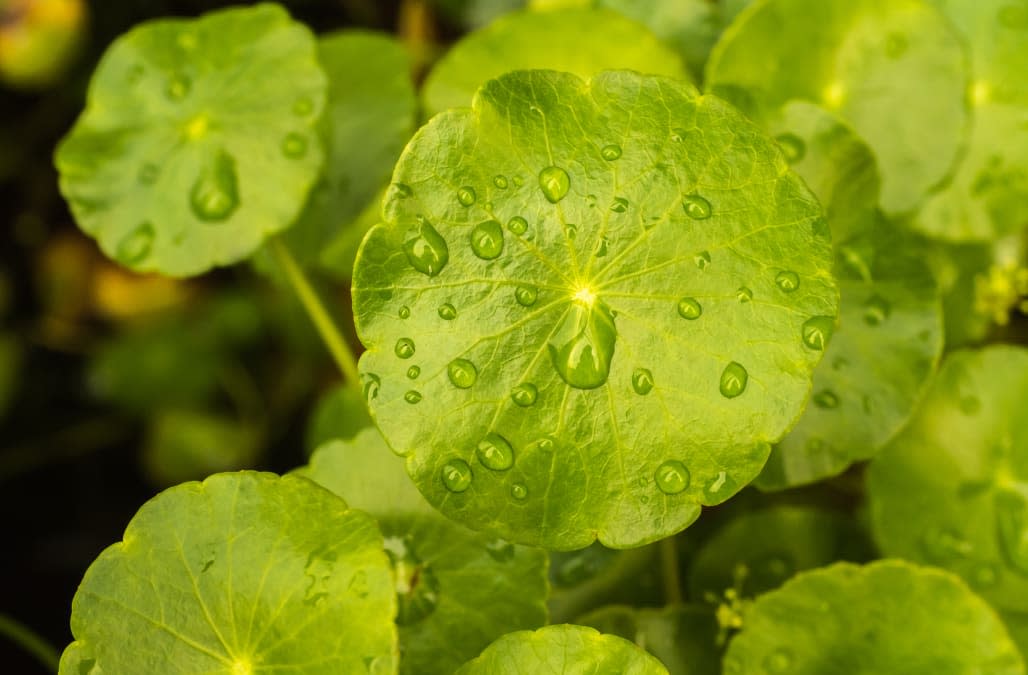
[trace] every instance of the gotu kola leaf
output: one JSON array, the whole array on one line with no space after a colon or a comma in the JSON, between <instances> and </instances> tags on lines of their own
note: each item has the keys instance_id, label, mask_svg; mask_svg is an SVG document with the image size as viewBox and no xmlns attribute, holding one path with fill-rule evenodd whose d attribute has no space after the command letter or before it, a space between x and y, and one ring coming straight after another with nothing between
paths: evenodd
<instances>
[{"instance_id":1,"label":"gotu kola leaf","mask_svg":"<svg viewBox=\"0 0 1028 675\"><path fill-rule=\"evenodd\" d=\"M214 475L201 483L186 483L167 490L143 506L129 524L122 541L106 549L88 569L72 603L71 628L76 639L62 655L60 674L103 673L218 673L240 675L276 670L300 670L308 674L350 672L393 673L396 662L395 600L391 571L376 524L369 516L349 509L339 497L306 479L250 472Z\"/></svg>"},{"instance_id":2,"label":"gotu kola leaf","mask_svg":"<svg viewBox=\"0 0 1028 675\"><path fill-rule=\"evenodd\" d=\"M743 614L743 630L734 637L723 660L723 675L862 675L969 675L976 672L992 675L1023 675L1026 666L995 612L955 576L943 571L887 559L863 567L844 562L799 575L780 588L758 598Z\"/></svg>"},{"instance_id":3,"label":"gotu kola leaf","mask_svg":"<svg viewBox=\"0 0 1028 675\"><path fill-rule=\"evenodd\" d=\"M566 550L584 547L597 538L613 548L634 546L678 532L697 517L700 505L721 503L754 478L771 447L795 420L810 388L810 375L834 329L838 298L830 270L831 249L820 207L765 134L726 104L673 80L617 71L600 74L587 83L569 74L525 70L491 81L477 94L474 107L440 114L417 134L398 163L382 223L365 238L355 270L354 303L358 334L368 349L359 362L373 418L429 502L457 520L519 542ZM783 272L797 280L789 289L775 282Z\"/></svg>"},{"instance_id":4,"label":"gotu kola leaf","mask_svg":"<svg viewBox=\"0 0 1028 675\"><path fill-rule=\"evenodd\" d=\"M218 11L195 20L163 19L144 24L115 41L103 58L91 82L85 111L55 153L61 188L81 229L97 239L106 254L131 269L180 276L199 274L212 267L234 263L252 254L268 236L287 228L297 216L322 166L322 149L314 128L324 105L326 81L318 62L313 35L276 5Z\"/></svg>"}]
</instances>

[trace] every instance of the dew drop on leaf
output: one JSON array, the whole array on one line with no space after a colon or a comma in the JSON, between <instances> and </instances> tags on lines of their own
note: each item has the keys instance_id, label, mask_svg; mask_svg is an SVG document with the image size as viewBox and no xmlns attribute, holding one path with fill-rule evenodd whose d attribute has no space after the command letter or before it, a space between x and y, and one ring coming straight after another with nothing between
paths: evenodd
<instances>
[{"instance_id":1,"label":"dew drop on leaf","mask_svg":"<svg viewBox=\"0 0 1028 675\"><path fill-rule=\"evenodd\" d=\"M683 207L687 215L691 218L697 220L708 219L712 214L712 208L710 202L703 197L698 195L688 195L683 198Z\"/></svg>"},{"instance_id":2,"label":"dew drop on leaf","mask_svg":"<svg viewBox=\"0 0 1028 675\"><path fill-rule=\"evenodd\" d=\"M575 301L565 314L548 344L552 362L558 374L567 384L580 389L591 389L603 385L607 380L614 351L617 335L613 316L609 308L600 300L593 298L591 302Z\"/></svg>"},{"instance_id":3,"label":"dew drop on leaf","mask_svg":"<svg viewBox=\"0 0 1028 675\"><path fill-rule=\"evenodd\" d=\"M438 307L437 312L440 318L447 321L450 321L456 318L457 312L454 306L449 303L444 303Z\"/></svg>"},{"instance_id":4,"label":"dew drop on leaf","mask_svg":"<svg viewBox=\"0 0 1028 675\"><path fill-rule=\"evenodd\" d=\"M525 285L519 285L516 289L514 294L517 302L524 307L530 307L537 301L538 293L537 289L533 286Z\"/></svg>"},{"instance_id":5,"label":"dew drop on leaf","mask_svg":"<svg viewBox=\"0 0 1028 675\"><path fill-rule=\"evenodd\" d=\"M391 187L396 197L401 198L408 198L414 195L411 187L406 184L397 182L392 184Z\"/></svg>"},{"instance_id":6,"label":"dew drop on leaf","mask_svg":"<svg viewBox=\"0 0 1028 675\"><path fill-rule=\"evenodd\" d=\"M415 353L415 345L412 339L404 337L397 340L397 341L394 347L394 352L396 356L402 359L410 359Z\"/></svg>"},{"instance_id":7,"label":"dew drop on leaf","mask_svg":"<svg viewBox=\"0 0 1028 675\"><path fill-rule=\"evenodd\" d=\"M596 249L594 255L599 258L604 257L608 254L609 242L607 236L602 236L597 244Z\"/></svg>"},{"instance_id":8,"label":"dew drop on leaf","mask_svg":"<svg viewBox=\"0 0 1028 675\"><path fill-rule=\"evenodd\" d=\"M566 236L568 240L574 240L577 235L577 225L573 223L567 223L564 227L565 236Z\"/></svg>"},{"instance_id":9,"label":"dew drop on leaf","mask_svg":"<svg viewBox=\"0 0 1028 675\"><path fill-rule=\"evenodd\" d=\"M827 409L833 409L838 407L839 403L839 398L833 391L825 389L819 392L813 396L813 403L820 408Z\"/></svg>"},{"instance_id":10,"label":"dew drop on leaf","mask_svg":"<svg viewBox=\"0 0 1028 675\"><path fill-rule=\"evenodd\" d=\"M528 488L521 483L515 483L510 486L510 496L519 501L523 501L528 498Z\"/></svg>"},{"instance_id":11,"label":"dew drop on leaf","mask_svg":"<svg viewBox=\"0 0 1028 675\"><path fill-rule=\"evenodd\" d=\"M601 155L604 160L609 161L614 161L620 158L622 154L622 150L620 146L615 144L610 144L605 146L601 150Z\"/></svg>"},{"instance_id":12,"label":"dew drop on leaf","mask_svg":"<svg viewBox=\"0 0 1028 675\"><path fill-rule=\"evenodd\" d=\"M475 190L469 186L465 186L457 189L457 199L460 204L466 207L468 207L474 204L477 198Z\"/></svg>"},{"instance_id":13,"label":"dew drop on leaf","mask_svg":"<svg viewBox=\"0 0 1028 675\"><path fill-rule=\"evenodd\" d=\"M752 290L746 286L742 286L737 289L736 294L737 300L741 303L747 303L751 301L753 296Z\"/></svg>"},{"instance_id":14,"label":"dew drop on leaf","mask_svg":"<svg viewBox=\"0 0 1028 675\"><path fill-rule=\"evenodd\" d=\"M155 237L155 230L152 224L148 222L144 222L136 227L123 237L118 243L115 256L118 261L125 265L130 266L140 263L150 255Z\"/></svg>"},{"instance_id":15,"label":"dew drop on leaf","mask_svg":"<svg viewBox=\"0 0 1028 675\"><path fill-rule=\"evenodd\" d=\"M421 368L416 365L412 365L407 372L407 377L412 380L416 379L420 376L421 372Z\"/></svg>"},{"instance_id":16,"label":"dew drop on leaf","mask_svg":"<svg viewBox=\"0 0 1028 675\"><path fill-rule=\"evenodd\" d=\"M704 489L704 493L707 501L716 502L723 501L729 495L733 493L736 486L735 481L723 470L718 472L716 476L708 482Z\"/></svg>"},{"instance_id":17,"label":"dew drop on leaf","mask_svg":"<svg viewBox=\"0 0 1028 675\"><path fill-rule=\"evenodd\" d=\"M562 200L566 195L570 186L570 178L568 174L564 169L554 166L549 166L540 171L539 176L539 184L545 198L552 203L556 203Z\"/></svg>"},{"instance_id":18,"label":"dew drop on leaf","mask_svg":"<svg viewBox=\"0 0 1028 675\"><path fill-rule=\"evenodd\" d=\"M694 256L694 262L698 269L703 270L707 268L711 261L711 257L708 251L701 251Z\"/></svg>"},{"instance_id":19,"label":"dew drop on leaf","mask_svg":"<svg viewBox=\"0 0 1028 675\"><path fill-rule=\"evenodd\" d=\"M372 400L376 399L380 390L381 382L380 378L378 375L371 373L362 375L362 388L365 399L370 403Z\"/></svg>"},{"instance_id":20,"label":"dew drop on leaf","mask_svg":"<svg viewBox=\"0 0 1028 675\"><path fill-rule=\"evenodd\" d=\"M477 444L476 453L479 460L486 468L495 471L504 471L510 469L514 463L514 449L508 440L498 433L489 433Z\"/></svg>"},{"instance_id":21,"label":"dew drop on leaf","mask_svg":"<svg viewBox=\"0 0 1028 675\"><path fill-rule=\"evenodd\" d=\"M508 230L516 235L524 235L528 228L528 224L525 218L518 216L514 216L508 221L507 226Z\"/></svg>"},{"instance_id":22,"label":"dew drop on leaf","mask_svg":"<svg viewBox=\"0 0 1028 675\"><path fill-rule=\"evenodd\" d=\"M687 134L684 129L680 128L673 128L670 138L672 142L678 143L682 142Z\"/></svg>"},{"instance_id":23,"label":"dew drop on leaf","mask_svg":"<svg viewBox=\"0 0 1028 675\"><path fill-rule=\"evenodd\" d=\"M877 294L870 297L866 302L864 307L863 316L865 323L872 326L877 326L887 319L891 313L891 305L883 298Z\"/></svg>"},{"instance_id":24,"label":"dew drop on leaf","mask_svg":"<svg viewBox=\"0 0 1028 675\"><path fill-rule=\"evenodd\" d=\"M282 146L282 152L287 158L294 159L302 158L306 154L308 145L305 137L299 133L291 132L283 139Z\"/></svg>"},{"instance_id":25,"label":"dew drop on leaf","mask_svg":"<svg viewBox=\"0 0 1028 675\"><path fill-rule=\"evenodd\" d=\"M503 232L500 223L494 220L489 220L480 223L473 228L470 237L472 250L476 256L484 260L493 260L501 255L503 248Z\"/></svg>"},{"instance_id":26,"label":"dew drop on leaf","mask_svg":"<svg viewBox=\"0 0 1028 675\"><path fill-rule=\"evenodd\" d=\"M727 398L734 398L739 396L745 391L748 380L748 373L742 365L733 361L726 366L721 375L719 387L720 393Z\"/></svg>"},{"instance_id":27,"label":"dew drop on leaf","mask_svg":"<svg viewBox=\"0 0 1028 675\"><path fill-rule=\"evenodd\" d=\"M404 400L408 403L413 405L419 403L423 397L421 393L415 390L408 390L404 395Z\"/></svg>"},{"instance_id":28,"label":"dew drop on leaf","mask_svg":"<svg viewBox=\"0 0 1028 675\"><path fill-rule=\"evenodd\" d=\"M416 229L409 232L403 246L406 255L411 265L418 271L431 277L439 274L446 265L449 259L448 247L445 240L426 218L419 217Z\"/></svg>"},{"instance_id":29,"label":"dew drop on leaf","mask_svg":"<svg viewBox=\"0 0 1028 675\"><path fill-rule=\"evenodd\" d=\"M835 328L835 321L834 317L824 316L813 316L803 323L801 330L801 335L803 343L810 349L818 351L822 351L826 348Z\"/></svg>"},{"instance_id":30,"label":"dew drop on leaf","mask_svg":"<svg viewBox=\"0 0 1028 675\"><path fill-rule=\"evenodd\" d=\"M509 185L508 179L502 175L498 175L494 177L493 182L496 187L500 189L506 189Z\"/></svg>"},{"instance_id":31,"label":"dew drop on leaf","mask_svg":"<svg viewBox=\"0 0 1028 675\"><path fill-rule=\"evenodd\" d=\"M463 460L457 458L446 463L442 468L441 475L444 486L451 492L458 493L466 491L470 486L472 482L473 476L470 466Z\"/></svg>"},{"instance_id":32,"label":"dew drop on leaf","mask_svg":"<svg viewBox=\"0 0 1028 675\"><path fill-rule=\"evenodd\" d=\"M699 318L702 314L702 308L699 302L694 297L682 297L677 304L677 311L680 317L689 320L694 320Z\"/></svg>"},{"instance_id":33,"label":"dew drop on leaf","mask_svg":"<svg viewBox=\"0 0 1028 675\"><path fill-rule=\"evenodd\" d=\"M447 367L448 378L455 387L463 389L467 389L473 386L477 379L478 373L476 366L469 360L461 358L457 358L450 362Z\"/></svg>"},{"instance_id":34,"label":"dew drop on leaf","mask_svg":"<svg viewBox=\"0 0 1028 675\"><path fill-rule=\"evenodd\" d=\"M653 389L654 383L652 374L650 370L643 368L638 368L633 371L631 381L632 387L635 392L640 395L646 395Z\"/></svg>"},{"instance_id":35,"label":"dew drop on leaf","mask_svg":"<svg viewBox=\"0 0 1028 675\"><path fill-rule=\"evenodd\" d=\"M506 540L497 538L485 544L485 549L492 559L502 563L511 561L514 557L516 552L514 545Z\"/></svg>"},{"instance_id":36,"label":"dew drop on leaf","mask_svg":"<svg viewBox=\"0 0 1028 675\"><path fill-rule=\"evenodd\" d=\"M798 289L800 282L799 276L794 272L790 270L785 270L780 272L776 275L775 282L779 289L786 293L791 293Z\"/></svg>"},{"instance_id":37,"label":"dew drop on leaf","mask_svg":"<svg viewBox=\"0 0 1028 675\"><path fill-rule=\"evenodd\" d=\"M399 318L406 319L410 317L410 307L404 305L399 308L398 313Z\"/></svg>"},{"instance_id":38,"label":"dew drop on leaf","mask_svg":"<svg viewBox=\"0 0 1028 675\"><path fill-rule=\"evenodd\" d=\"M223 150L217 152L201 171L190 191L190 207L198 219L209 222L218 222L226 220L239 206L238 181L234 158Z\"/></svg>"},{"instance_id":39,"label":"dew drop on leaf","mask_svg":"<svg viewBox=\"0 0 1028 675\"><path fill-rule=\"evenodd\" d=\"M538 396L538 389L533 383L524 383L515 387L511 393L511 398L514 403L521 407L530 407L536 403Z\"/></svg>"},{"instance_id":40,"label":"dew drop on leaf","mask_svg":"<svg viewBox=\"0 0 1028 675\"><path fill-rule=\"evenodd\" d=\"M662 463L657 469L654 475L654 479L657 486L660 490L666 494L677 494L682 492L688 487L690 480L690 473L683 463L677 460L669 460Z\"/></svg>"},{"instance_id":41,"label":"dew drop on leaf","mask_svg":"<svg viewBox=\"0 0 1028 675\"><path fill-rule=\"evenodd\" d=\"M625 198L621 197L615 197L610 207L610 210L616 213L625 213L628 209L629 205L629 201Z\"/></svg>"},{"instance_id":42,"label":"dew drop on leaf","mask_svg":"<svg viewBox=\"0 0 1028 675\"><path fill-rule=\"evenodd\" d=\"M806 148L804 141L796 135L791 133L784 133L779 135L775 138L786 160L789 164L793 164L802 160L805 156Z\"/></svg>"}]
</instances>

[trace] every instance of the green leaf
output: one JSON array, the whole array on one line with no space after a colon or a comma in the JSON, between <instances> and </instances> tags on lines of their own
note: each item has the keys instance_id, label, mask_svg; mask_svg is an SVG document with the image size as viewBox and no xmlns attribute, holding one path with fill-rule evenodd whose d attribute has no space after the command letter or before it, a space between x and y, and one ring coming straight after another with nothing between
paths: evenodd
<instances>
[{"instance_id":1,"label":"green leaf","mask_svg":"<svg viewBox=\"0 0 1028 675\"><path fill-rule=\"evenodd\" d=\"M659 606L665 603L656 544L624 550L608 549L597 542L585 548L574 551L556 551L550 553L549 573L551 588L548 604L552 623L568 622L587 612L605 605L624 603Z\"/></svg>"},{"instance_id":2,"label":"green leaf","mask_svg":"<svg viewBox=\"0 0 1028 675\"><path fill-rule=\"evenodd\" d=\"M263 435L260 427L222 415L203 411L170 409L153 412L143 452L143 462L150 480L159 485L172 485L190 480L202 479L214 473L249 468L255 464L263 447Z\"/></svg>"},{"instance_id":3,"label":"green leaf","mask_svg":"<svg viewBox=\"0 0 1028 675\"><path fill-rule=\"evenodd\" d=\"M569 72L585 79L606 69L626 69L684 79L688 77L678 56L644 27L614 11L604 9L582 8L537 12L523 11L510 14L463 38L438 62L426 80L422 95L426 114L431 115L450 108L469 106L477 89L488 81L512 70L551 69Z\"/></svg>"},{"instance_id":4,"label":"green leaf","mask_svg":"<svg viewBox=\"0 0 1028 675\"><path fill-rule=\"evenodd\" d=\"M811 374L834 327L838 293L830 272L830 248L820 207L766 135L715 97L699 97L688 84L625 72L606 72L586 83L568 74L537 71L509 74L484 86L473 107L438 116L416 135L397 167L384 212L387 222L370 231L355 268L354 305L358 334L368 349L360 363L372 414L393 450L407 458L407 470L432 504L460 522L518 541L563 550L585 547L595 539L616 548L640 545L679 531L697 518L700 504L720 504L755 477L770 449L794 421L809 390ZM774 280L784 271L797 275L798 289L784 291Z\"/></svg>"},{"instance_id":5,"label":"green leaf","mask_svg":"<svg viewBox=\"0 0 1028 675\"><path fill-rule=\"evenodd\" d=\"M1023 656L1028 653L1028 614L1021 614L1010 612L1001 612L1000 614L1014 643L1018 646Z\"/></svg>"},{"instance_id":6,"label":"green leaf","mask_svg":"<svg viewBox=\"0 0 1028 675\"><path fill-rule=\"evenodd\" d=\"M326 149L325 168L296 223L284 237L302 264L313 263L341 278L349 278L359 241L373 222L362 228L356 225L362 213L386 183L402 148L413 133L417 103L410 75L410 61L402 45L387 35L361 31L342 31L319 38L318 55L328 77L328 100L319 130ZM346 251L327 256L329 248L340 246L338 239L347 242Z\"/></svg>"},{"instance_id":7,"label":"green leaf","mask_svg":"<svg viewBox=\"0 0 1028 675\"><path fill-rule=\"evenodd\" d=\"M659 675L668 673L666 668L657 660L630 642L619 637L602 634L591 628L565 624L545 627L534 632L522 631L505 635L487 648L482 654L459 669L455 675L493 674L502 672L527 673L551 672L572 675L584 675L588 673L621 673L627 675Z\"/></svg>"},{"instance_id":8,"label":"green leaf","mask_svg":"<svg viewBox=\"0 0 1028 675\"><path fill-rule=\"evenodd\" d=\"M318 448L304 474L345 498L349 503L374 515L379 521L395 574L399 611L397 618L402 655L399 671L413 675L448 675L494 640L507 632L537 627L546 623L546 553L540 550L517 546L497 538L473 532L437 514L417 491L403 470L402 461L390 452L376 429L365 429L351 443L333 442Z\"/></svg>"},{"instance_id":9,"label":"green leaf","mask_svg":"<svg viewBox=\"0 0 1028 675\"><path fill-rule=\"evenodd\" d=\"M577 619L579 624L592 627L602 632L622 637L633 642L660 660L672 675L707 675L720 672L721 652L717 645L719 627L712 609L704 607L673 605L659 609L641 609L623 606L604 607Z\"/></svg>"},{"instance_id":10,"label":"green leaf","mask_svg":"<svg viewBox=\"0 0 1028 675\"><path fill-rule=\"evenodd\" d=\"M704 544L691 562L688 579L690 597L700 599L713 595L719 599L727 589L737 588L746 597L756 596L777 587L797 573L839 560L862 561L871 558L872 548L866 535L852 518L841 513L815 507L778 505L740 513L717 531Z\"/></svg>"},{"instance_id":11,"label":"green leaf","mask_svg":"<svg viewBox=\"0 0 1028 675\"><path fill-rule=\"evenodd\" d=\"M348 384L340 384L326 392L319 400L308 422L305 435L305 445L311 453L322 445L333 440L351 440L362 430L372 425L365 398L361 390Z\"/></svg>"},{"instance_id":12,"label":"green leaf","mask_svg":"<svg viewBox=\"0 0 1028 675\"><path fill-rule=\"evenodd\" d=\"M1024 663L996 614L957 578L943 571L888 559L861 567L844 562L799 575L780 588L758 598L743 615L743 628L730 643L723 664L723 675L788 674L793 675L926 675L984 673L992 675L1022 675L1025 671Z\"/></svg>"},{"instance_id":13,"label":"green leaf","mask_svg":"<svg viewBox=\"0 0 1028 675\"><path fill-rule=\"evenodd\" d=\"M967 95L971 108L970 133L956 174L925 203L912 222L915 227L931 236L960 240L986 240L1021 230L1028 221L1028 55L1025 44L1028 39L1028 4L1021 0L935 0L937 4L970 46L972 80Z\"/></svg>"},{"instance_id":14,"label":"green leaf","mask_svg":"<svg viewBox=\"0 0 1028 675\"><path fill-rule=\"evenodd\" d=\"M708 89L731 99L757 117L766 118L791 99L818 102L849 121L874 150L883 176L882 206L890 213L911 212L930 190L950 174L963 138L967 114L964 100L967 72L962 43L937 10L920 0L828 0L811 4L805 0L771 0L755 5L727 30L709 58L706 72Z\"/></svg>"},{"instance_id":15,"label":"green leaf","mask_svg":"<svg viewBox=\"0 0 1028 675\"><path fill-rule=\"evenodd\" d=\"M266 4L214 12L196 20L163 19L143 24L112 43L91 81L86 109L56 152L61 189L82 229L96 239L105 253L126 267L176 276L198 275L214 266L233 264L251 255L267 237L286 228L295 220L322 165L322 149L314 128L324 105L326 78L318 63L312 34L277 5Z\"/></svg>"},{"instance_id":16,"label":"green leaf","mask_svg":"<svg viewBox=\"0 0 1028 675\"><path fill-rule=\"evenodd\" d=\"M123 540L105 550L89 568L73 600L71 626L75 639L62 658L61 674L98 673L220 673L242 675L271 670L292 670L306 673L395 672L396 644L393 581L378 529L370 516L348 509L341 499L305 479L250 472L214 475L202 483L186 483L165 491L143 506L127 527Z\"/></svg>"},{"instance_id":17,"label":"green leaf","mask_svg":"<svg viewBox=\"0 0 1028 675\"><path fill-rule=\"evenodd\" d=\"M885 553L941 566L959 574L998 608L1028 612L1028 430L1023 413L1028 395L1028 349L995 345L980 351L957 351L948 356L919 410L906 429L872 462L869 479L872 521L876 538Z\"/></svg>"}]
</instances>

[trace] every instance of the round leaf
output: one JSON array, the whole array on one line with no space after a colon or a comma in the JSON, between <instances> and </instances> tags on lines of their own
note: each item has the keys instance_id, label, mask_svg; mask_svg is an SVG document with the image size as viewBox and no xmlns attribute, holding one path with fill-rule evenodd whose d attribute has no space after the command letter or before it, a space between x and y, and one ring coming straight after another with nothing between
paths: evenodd
<instances>
[{"instance_id":1,"label":"round leaf","mask_svg":"<svg viewBox=\"0 0 1028 675\"><path fill-rule=\"evenodd\" d=\"M475 533L437 514L419 494L403 470L402 461L391 453L376 430L367 428L350 443L333 442L318 448L304 474L345 498L348 503L374 515L382 527L386 548L394 567L399 610L397 619L402 655L399 672L422 675L448 675L504 633L541 626L546 622L546 553L540 550L517 546L491 536Z\"/></svg>"},{"instance_id":2,"label":"round leaf","mask_svg":"<svg viewBox=\"0 0 1028 675\"><path fill-rule=\"evenodd\" d=\"M882 561L861 567L844 562L799 575L780 588L758 598L744 613L742 631L731 641L723 663L723 675L856 675L925 675L987 673L994 675L1022 675L1025 671L1024 662L996 614L957 578L945 572L898 561Z\"/></svg>"},{"instance_id":3,"label":"round leaf","mask_svg":"<svg viewBox=\"0 0 1028 675\"><path fill-rule=\"evenodd\" d=\"M995 345L978 352L955 352L948 357L919 410L906 429L871 463L869 485L872 519L875 536L885 553L941 566L959 574L999 608L1028 612L1028 428L1023 414L1028 396L1028 349Z\"/></svg>"},{"instance_id":4,"label":"round leaf","mask_svg":"<svg viewBox=\"0 0 1028 675\"><path fill-rule=\"evenodd\" d=\"M766 136L729 106L676 81L624 72L606 72L586 83L568 74L534 71L509 74L483 87L473 108L438 116L416 135L397 167L382 223L366 237L355 269L354 306L359 336L368 349L359 362L372 414L392 448L407 459L407 469L431 504L475 529L489 529L513 540L563 550L582 548L597 538L613 548L639 545L679 531L697 518L700 504L720 504L752 479L766 460L769 448L795 420L810 388L810 374L834 328L837 305L826 229L819 205ZM797 287L784 290L775 280L782 273L795 275Z\"/></svg>"},{"instance_id":5,"label":"round leaf","mask_svg":"<svg viewBox=\"0 0 1028 675\"><path fill-rule=\"evenodd\" d=\"M332 440L349 440L355 437L361 430L372 426L364 395L360 390L347 383L339 385L325 393L318 402L308 421L305 436L305 444L310 453L320 446Z\"/></svg>"},{"instance_id":6,"label":"round leaf","mask_svg":"<svg viewBox=\"0 0 1028 675\"><path fill-rule=\"evenodd\" d=\"M727 30L711 54L706 71L708 88L741 105L757 117L766 117L792 98L818 102L847 119L876 152L883 177L882 205L889 213L911 212L928 192L950 173L965 131L966 113L964 99L967 71L961 41L938 11L921 0L829 0L813 3L802 0L772 0L755 5Z\"/></svg>"},{"instance_id":7,"label":"round leaf","mask_svg":"<svg viewBox=\"0 0 1028 675\"><path fill-rule=\"evenodd\" d=\"M606 548L597 542L585 548L574 551L550 552L549 574L551 587L548 603L552 624L571 621L582 614L605 605L624 603L659 606L665 602L658 558L658 544L623 550Z\"/></svg>"},{"instance_id":8,"label":"round leaf","mask_svg":"<svg viewBox=\"0 0 1028 675\"><path fill-rule=\"evenodd\" d=\"M503 17L462 39L437 63L425 82L423 96L426 113L431 115L450 108L468 106L479 87L489 80L513 70L551 69L569 72L585 79L606 69L626 69L684 79L688 77L678 56L643 26L612 10L587 8L540 12L517 12Z\"/></svg>"},{"instance_id":9,"label":"round leaf","mask_svg":"<svg viewBox=\"0 0 1028 675\"><path fill-rule=\"evenodd\" d=\"M143 506L129 524L122 541L106 549L88 569L72 603L71 628L76 640L64 653L60 673L70 675L86 672L125 673L220 673L236 675L272 670L292 670L307 673L394 672L396 659L395 606L392 578L380 535L371 517L348 509L341 499L305 479L246 472L214 475L202 483L187 483L167 490Z\"/></svg>"},{"instance_id":10,"label":"round leaf","mask_svg":"<svg viewBox=\"0 0 1028 675\"><path fill-rule=\"evenodd\" d=\"M310 32L276 5L218 11L195 20L165 19L145 23L115 41L104 56L90 83L86 109L56 152L61 188L81 228L96 239L105 253L129 268L178 276L193 275L246 258L258 248L265 238L288 227L295 219L323 164L320 143L314 128L324 103L326 85Z\"/></svg>"},{"instance_id":11,"label":"round leaf","mask_svg":"<svg viewBox=\"0 0 1028 675\"><path fill-rule=\"evenodd\" d=\"M545 627L534 632L522 631L505 635L487 648L482 654L459 669L455 675L493 674L501 672L534 673L550 672L577 675L591 673L618 673L626 675L666 675L668 671L660 662L632 643L619 637L602 634L591 628L565 624Z\"/></svg>"}]
</instances>

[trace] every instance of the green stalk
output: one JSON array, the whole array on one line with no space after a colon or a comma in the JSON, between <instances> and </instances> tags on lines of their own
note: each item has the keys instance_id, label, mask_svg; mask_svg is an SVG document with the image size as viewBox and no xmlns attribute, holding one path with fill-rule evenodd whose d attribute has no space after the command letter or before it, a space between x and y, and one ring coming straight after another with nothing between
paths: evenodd
<instances>
[{"instance_id":1,"label":"green stalk","mask_svg":"<svg viewBox=\"0 0 1028 675\"><path fill-rule=\"evenodd\" d=\"M58 651L32 630L4 614L0 612L0 636L5 637L32 655L50 671L56 674L59 667L60 655Z\"/></svg>"},{"instance_id":2,"label":"green stalk","mask_svg":"<svg viewBox=\"0 0 1028 675\"><path fill-rule=\"evenodd\" d=\"M663 585L665 601L669 605L681 603L683 599L679 570L678 553L674 537L667 537L659 542Z\"/></svg>"}]
</instances>

